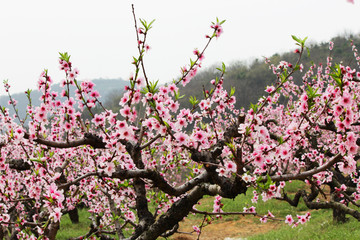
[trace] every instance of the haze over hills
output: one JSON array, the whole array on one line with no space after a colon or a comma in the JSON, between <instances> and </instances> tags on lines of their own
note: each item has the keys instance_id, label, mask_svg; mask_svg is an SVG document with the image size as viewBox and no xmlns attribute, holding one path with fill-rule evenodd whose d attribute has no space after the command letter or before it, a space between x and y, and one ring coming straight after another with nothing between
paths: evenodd
<instances>
[{"instance_id":1,"label":"haze over hills","mask_svg":"<svg viewBox=\"0 0 360 240\"><path fill-rule=\"evenodd\" d=\"M106 101L106 97L111 94L115 94L122 95L125 86L129 82L119 78L117 79L95 79L91 81L95 84L95 89L99 92L101 101ZM17 100L17 107L19 114L21 118L25 117L26 112L26 108L28 104L28 100L25 93L14 93L16 94L11 94L13 99ZM31 92L32 106L39 106L41 102L39 98L41 95L39 90L32 90ZM8 95L4 96L0 96L0 106L9 108L11 114L14 114L13 108L8 104L9 100ZM51 91L61 93L62 89L59 83L51 85ZM73 85L70 89L70 94L74 97L75 88Z\"/></svg>"},{"instance_id":2,"label":"haze over hills","mask_svg":"<svg viewBox=\"0 0 360 240\"><path fill-rule=\"evenodd\" d=\"M231 87L235 87L236 91L235 94L237 102L235 107L239 108L243 107L247 109L251 103L256 103L258 98L262 96L267 85L271 85L275 82L276 78L263 59L255 59L250 63L240 62L236 62L227 66L227 70L224 79L224 87L230 92ZM351 49L350 39L352 39L355 45L360 47L360 35L349 35L347 36L337 36L330 40L334 42L334 50L330 52L328 42L322 43L311 43L307 45L309 49L310 55L309 57L305 51L301 62L304 66L304 72L308 69L312 62L316 64L321 63L325 65L329 54L333 59L333 63L340 63L351 66L353 68L358 68L355 58ZM202 88L210 89L210 80L220 75L216 69L220 64L201 70L185 88L180 87L180 95L186 95L179 100L182 107L191 107L189 100L189 96L196 96L197 100L203 98ZM129 82L121 79L96 79L92 81L96 84L95 89L98 90L101 96L101 100L107 109L110 109L114 112L118 112L120 108L119 104L123 91L124 87ZM275 54L269 58L273 64L277 65L280 61L285 60L295 65L298 55L291 51L280 54ZM25 117L25 112L28 101L24 93L19 93L11 95L19 102L17 106L21 117ZM40 91L34 90L32 96L33 105L38 106L40 103L39 99L40 95ZM1 106L8 107L8 96L0 96L0 102ZM298 72L294 75L294 80L300 83L303 73ZM61 92L60 84L55 84L51 87L53 91ZM101 111L101 108L95 108L94 111ZM73 87L70 92L75 92ZM12 108L9 108L13 114Z\"/></svg>"},{"instance_id":3,"label":"haze over hills","mask_svg":"<svg viewBox=\"0 0 360 240\"><path fill-rule=\"evenodd\" d=\"M264 95L266 86L274 84L276 79L275 75L273 74L268 65L264 63L264 59L255 59L250 64L243 62L238 62L228 65L224 79L224 88L230 92L231 87L235 87L236 107L248 109L251 103L256 103L259 98ZM329 42L319 43L313 43L305 44L309 47L310 57L305 49L301 62L304 66L304 72L297 72L293 75L294 79L297 83L301 83L303 74L308 70L312 62L318 66L319 63L326 65L329 54L333 59L333 64L342 62L343 65L359 69L353 53L350 40L353 40L354 44L360 49L360 35L350 35L346 36L338 36L331 39L334 44L334 49L330 52L329 47ZM181 89L181 95L187 95L181 101L184 106L190 107L189 96L196 96L197 99L203 99L202 88L210 89L210 80L215 78L219 74L216 68L222 68L220 64L202 71L183 89ZM287 61L295 65L299 55L291 51L280 54L275 54L269 58L273 64L277 65L282 60ZM294 43L294 50L297 48Z\"/></svg>"},{"instance_id":4,"label":"haze over hills","mask_svg":"<svg viewBox=\"0 0 360 240\"><path fill-rule=\"evenodd\" d=\"M266 86L274 84L276 79L275 75L273 74L268 65L264 63L264 59L255 59L250 64L245 62L236 62L227 66L224 78L224 87L230 92L231 87L235 87L236 107L248 109L251 103L256 103L259 98L264 95ZM317 43L310 43L306 45L308 47L310 56L305 49L301 62L305 68L303 72L297 72L293 75L294 79L297 83L301 83L303 74L307 71L312 63L326 65L327 57L331 55L334 64L342 62L343 65L348 65L354 68L358 68L352 49L350 40L353 40L354 44L360 48L360 35L350 35L346 36L338 36L331 39L334 43L334 47L332 51L329 50L329 42ZM185 95L179 101L182 107L192 108L189 102L189 96L195 96L198 100L203 98L202 88L211 89L210 80L219 75L219 71L215 69L221 67L221 63L211 67L205 68L200 71L185 88L180 85L180 96ZM283 60L295 64L299 55L293 52L297 47L294 43L294 50L280 54L276 53L269 57L272 63L276 65ZM118 104L122 95L112 94L107 99L105 105L114 112L118 112L120 108Z\"/></svg>"}]
</instances>

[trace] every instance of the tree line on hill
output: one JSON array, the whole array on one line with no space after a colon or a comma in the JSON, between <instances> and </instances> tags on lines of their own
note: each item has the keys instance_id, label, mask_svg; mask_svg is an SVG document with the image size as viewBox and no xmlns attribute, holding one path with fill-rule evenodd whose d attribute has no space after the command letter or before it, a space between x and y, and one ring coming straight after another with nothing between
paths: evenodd
<instances>
[{"instance_id":1,"label":"tree line on hill","mask_svg":"<svg viewBox=\"0 0 360 240\"><path fill-rule=\"evenodd\" d=\"M258 98L262 96L267 85L271 85L274 81L274 75L264 60L258 58L248 63L241 61L235 62L226 67L226 71L224 84L224 88L230 92L231 87L235 88L236 103L235 107L248 109L251 103L256 103ZM184 96L179 100L181 107L191 108L191 103L188 101L190 96L200 99L204 96L202 89L209 89L210 85L210 80L220 76L220 72L216 69L220 66L214 65L199 72L187 86L186 88L180 88L180 95ZM120 109L119 102L122 97L127 81L120 79L95 79L96 88L99 92L101 96L99 99L107 109L111 110L116 114ZM339 62L342 60L344 65L348 65L354 68L357 66L352 55L350 40L356 45L360 45L360 35L349 34L346 36L338 36L331 39L335 46L331 54L334 62ZM310 55L305 53L302 60L305 72L313 62L326 64L326 60L330 53L328 41L321 43L313 43L308 46ZM286 61L291 63L295 63L297 56L292 50L281 54L276 53L268 58L271 62L276 65L281 61ZM28 102L26 95L23 93L17 93L12 96L18 102L17 106L20 116L25 116L26 107ZM31 95L34 106L39 104L40 91L34 90ZM0 104L12 110L8 103L8 96L0 96ZM102 110L102 107L98 106L92 111L99 114ZM299 81L301 74L300 72L296 72L293 78ZM59 91L61 85L55 84L52 90ZM91 116L86 114L85 119ZM74 89L70 92L74 93Z\"/></svg>"}]
</instances>

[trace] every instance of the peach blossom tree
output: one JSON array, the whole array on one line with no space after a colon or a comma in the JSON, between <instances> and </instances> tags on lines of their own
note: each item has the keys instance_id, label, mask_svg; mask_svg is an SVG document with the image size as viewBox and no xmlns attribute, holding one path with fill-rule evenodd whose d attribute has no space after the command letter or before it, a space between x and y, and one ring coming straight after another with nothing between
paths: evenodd
<instances>
[{"instance_id":1,"label":"peach blossom tree","mask_svg":"<svg viewBox=\"0 0 360 240\"><path fill-rule=\"evenodd\" d=\"M263 222L276 217L270 212L258 213L255 207L247 207L235 213L222 212L221 198L232 198L245 193L253 195L253 202L275 199L297 206L301 198L309 209L333 209L335 219L343 222L347 214L360 221L360 213L357 209L360 196L360 179L358 173L359 120L360 72L344 65L333 63L330 56L326 65L313 65L308 69L303 68L301 57L306 47L305 40L292 36L298 46L294 52L298 57L298 61L293 63L283 61L278 64L265 60L274 75L274 84L266 88L262 97L248 110L235 109L236 96L234 89L228 91L222 87L226 76L225 64L219 69L221 76L210 81L212 88L202 90L202 99L190 97L192 108L182 108L178 100L182 97L178 85L186 86L196 74L201 65L209 43L221 35L223 21L217 20L211 24L212 34L206 35L207 43L202 50L194 50L194 57L189 64L181 68L181 76L170 84L160 85L146 74L145 59L148 50L147 37L154 23L141 20L139 25L134 13L138 54L133 60L135 70L120 102L121 109L118 113L106 109L99 100L99 95L93 83L76 81L80 72L73 66L68 53L61 53L59 61L60 69L65 75L60 93L52 91L52 80L47 69L41 73L37 87L42 93L40 106L32 105L30 91L25 92L29 98L26 119L21 119L17 113L12 117L7 108L1 107L0 124L1 128L0 161L0 236L4 239L55 239L64 214L74 213L81 204L91 213L91 225L88 233L73 239L112 239L116 236L120 239L155 239L169 236L177 232L181 220L191 213L209 216L236 214L257 216ZM201 212L194 207L204 196L214 196L214 208L212 212ZM300 180L307 183L308 189L299 189L294 196L290 196L284 187L292 180ZM292 226L305 223L310 219L310 213L295 217L289 215L282 221ZM353 44L352 49L358 64L360 60L356 48ZM302 72L302 79L294 79L294 72ZM82 119L84 111L89 112L91 119ZM200 234L203 226L194 226L194 231ZM97 114L92 110L99 105L103 111ZM11 103L16 110L16 101L9 93ZM279 104L279 97L287 99L285 104ZM5 88L8 93L11 85L5 81ZM76 86L76 91L72 93L70 86ZM325 191L323 186L329 186L331 191ZM143 111L136 107L142 105ZM330 53L333 47L330 43Z\"/></svg>"}]
</instances>

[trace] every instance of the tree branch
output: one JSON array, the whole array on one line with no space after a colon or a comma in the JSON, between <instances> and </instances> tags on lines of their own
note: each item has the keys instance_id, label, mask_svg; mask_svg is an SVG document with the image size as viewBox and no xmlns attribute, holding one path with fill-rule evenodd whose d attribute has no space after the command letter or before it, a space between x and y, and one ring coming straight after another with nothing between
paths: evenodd
<instances>
[{"instance_id":1,"label":"tree branch","mask_svg":"<svg viewBox=\"0 0 360 240\"><path fill-rule=\"evenodd\" d=\"M338 154L335 156L330 160L328 162L317 168L311 169L311 170L296 174L288 174L277 176L273 176L272 175L271 180L275 182L279 181L283 181L296 180L305 179L308 177L315 175L315 174L326 170L332 166L336 163L341 161L342 159L342 155L340 154Z\"/></svg>"},{"instance_id":2,"label":"tree branch","mask_svg":"<svg viewBox=\"0 0 360 240\"><path fill-rule=\"evenodd\" d=\"M94 135L86 132L83 139L67 142L61 142L51 141L39 138L31 140L37 143L56 148L68 148L77 147L83 145L89 145L93 147L95 149L99 148L100 149L105 149L106 144L102 141L102 139ZM28 133L25 133L24 136L25 139L29 139L30 137Z\"/></svg>"}]
</instances>

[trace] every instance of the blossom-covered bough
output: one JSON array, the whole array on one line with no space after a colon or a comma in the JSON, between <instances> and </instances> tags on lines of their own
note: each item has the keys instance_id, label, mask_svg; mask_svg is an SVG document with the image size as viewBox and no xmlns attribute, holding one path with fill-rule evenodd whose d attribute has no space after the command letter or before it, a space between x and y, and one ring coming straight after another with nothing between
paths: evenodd
<instances>
[{"instance_id":1,"label":"blossom-covered bough","mask_svg":"<svg viewBox=\"0 0 360 240\"><path fill-rule=\"evenodd\" d=\"M222 212L221 198L232 198L245 193L253 193L253 201L275 199L286 201L295 207L302 198L309 209L333 209L335 220L344 221L346 213L360 221L360 213L357 209L360 196L360 189L357 163L359 139L359 120L360 72L345 66L332 63L330 56L326 65L312 65L303 75L302 79L292 79L295 72L304 70L300 62L305 46L305 40L293 37L299 47L295 52L299 57L296 63L280 62L277 66L266 60L275 77L274 85L266 88L265 95L247 111L236 109L234 91L228 92L223 87L225 66L219 69L221 76L211 81L212 89L203 89L203 99L189 98L193 108L181 108L179 102L180 97L179 84L186 86L196 74L210 42L221 35L223 21L218 20L211 25L214 33L206 36L208 42L202 51L194 50L195 60L191 60L188 66L181 68L181 77L169 84L160 86L146 75L144 57L148 50L147 37L153 23L142 20L139 28L134 13L139 55L132 60L136 72L130 77L128 86L120 102L121 110L117 113L107 110L98 99L99 95L92 82L77 82L78 69L74 68L67 53L61 54L59 63L66 76L62 83L63 91L57 94L51 90L52 79L46 70L41 74L38 84L39 89L42 93L40 106L32 106L29 90L29 102L26 119L21 119L17 113L11 117L8 109L2 107L0 119L1 130L0 185L0 237L6 239L55 239L63 214L71 214L75 222L77 206L85 206L92 215L89 233L74 239L114 239L114 234L121 239L152 239L169 236L177 232L180 221L190 213L208 216L237 214L258 216L262 222L276 218L270 213L257 213L255 207L246 208L230 213ZM214 212L204 212L193 208L198 201L207 195L214 196ZM285 186L290 180L303 180L309 185L308 189L300 189L293 197L286 193ZM283 221L293 226L310 220L310 212L295 221L290 214ZM102 113L95 114L92 109L99 104L103 109ZM82 119L83 111L89 111L91 119ZM279 103L279 97L286 97L285 105ZM354 45L353 51L358 62L360 58ZM76 86L76 93L70 93L70 85ZM194 226L194 232L201 233L201 227ZM9 91L10 85L5 81L5 89ZM16 109L15 100L10 97L10 101ZM331 190L324 189L326 184Z\"/></svg>"}]
</instances>

